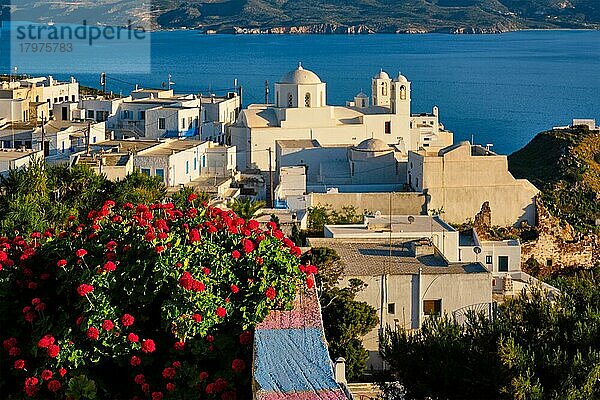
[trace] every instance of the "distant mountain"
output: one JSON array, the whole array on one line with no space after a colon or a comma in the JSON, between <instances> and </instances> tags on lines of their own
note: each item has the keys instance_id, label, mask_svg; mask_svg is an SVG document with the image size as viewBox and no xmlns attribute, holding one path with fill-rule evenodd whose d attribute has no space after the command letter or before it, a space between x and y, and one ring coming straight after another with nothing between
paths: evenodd
<instances>
[{"instance_id":1,"label":"distant mountain","mask_svg":"<svg viewBox=\"0 0 600 400\"><path fill-rule=\"evenodd\" d=\"M64 2L54 2L30 0L21 0L10 4L12 18L30 20L78 22L85 18L88 22L107 23L122 23L128 19L145 22L155 28L195 28L225 32L252 33L284 32L303 33L437 32L468 33L500 32L532 28L600 28L600 0L594 0L156 0L144 2L137 0L84 0Z\"/></svg>"}]
</instances>

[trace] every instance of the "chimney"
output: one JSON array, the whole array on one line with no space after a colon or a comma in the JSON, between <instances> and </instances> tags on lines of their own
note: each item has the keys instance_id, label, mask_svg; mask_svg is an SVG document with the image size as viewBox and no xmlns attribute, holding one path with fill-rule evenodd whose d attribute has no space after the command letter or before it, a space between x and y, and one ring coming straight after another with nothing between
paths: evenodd
<instances>
[{"instance_id":1,"label":"chimney","mask_svg":"<svg viewBox=\"0 0 600 400\"><path fill-rule=\"evenodd\" d=\"M346 384L347 382L345 369L346 369L345 365L346 361L343 357L339 357L335 360L334 373L334 377L336 381L336 382Z\"/></svg>"}]
</instances>

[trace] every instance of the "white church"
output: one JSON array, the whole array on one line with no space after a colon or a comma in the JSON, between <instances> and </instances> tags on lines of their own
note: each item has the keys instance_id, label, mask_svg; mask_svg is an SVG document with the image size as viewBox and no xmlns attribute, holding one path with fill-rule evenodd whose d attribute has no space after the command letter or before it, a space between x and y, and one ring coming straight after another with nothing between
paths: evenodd
<instances>
[{"instance_id":1,"label":"white church","mask_svg":"<svg viewBox=\"0 0 600 400\"><path fill-rule=\"evenodd\" d=\"M444 129L438 118L438 108L434 106L431 113L411 114L411 83L401 74L393 79L383 70L372 78L372 94L370 98L362 92L344 106L332 106L327 104L326 84L313 72L300 66L285 75L275 84L275 104L253 104L241 112L235 124L230 128L231 144L237 147L237 165L241 170L252 169L269 170L269 148L273 155L271 167L276 170L275 150L278 141L301 140L317 141L322 146L357 146L367 139L377 139L391 146L407 158L409 151L425 148L438 149L453 144L453 133Z\"/></svg>"}]
</instances>

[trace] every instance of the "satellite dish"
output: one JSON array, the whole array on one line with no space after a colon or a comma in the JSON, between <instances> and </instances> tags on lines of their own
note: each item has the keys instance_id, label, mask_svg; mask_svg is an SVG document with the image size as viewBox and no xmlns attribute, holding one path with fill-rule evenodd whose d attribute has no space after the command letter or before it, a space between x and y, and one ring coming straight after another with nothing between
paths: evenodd
<instances>
[{"instance_id":1,"label":"satellite dish","mask_svg":"<svg viewBox=\"0 0 600 400\"><path fill-rule=\"evenodd\" d=\"M483 251L482 250L479 246L475 246L473 249L474 253L478 255L479 254Z\"/></svg>"},{"instance_id":2,"label":"satellite dish","mask_svg":"<svg viewBox=\"0 0 600 400\"><path fill-rule=\"evenodd\" d=\"M415 220L414 216L410 215L412 216L408 216L408 221L411 225Z\"/></svg>"},{"instance_id":3,"label":"satellite dish","mask_svg":"<svg viewBox=\"0 0 600 400\"><path fill-rule=\"evenodd\" d=\"M377 217L380 217L382 214L382 212L378 210L379 211L376 211L374 215Z\"/></svg>"}]
</instances>

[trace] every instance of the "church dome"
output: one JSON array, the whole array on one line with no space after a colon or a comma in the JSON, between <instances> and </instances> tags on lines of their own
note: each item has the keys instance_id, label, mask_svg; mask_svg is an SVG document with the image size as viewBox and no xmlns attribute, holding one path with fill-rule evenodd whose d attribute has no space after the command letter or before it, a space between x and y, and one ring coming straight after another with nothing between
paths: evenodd
<instances>
[{"instance_id":1,"label":"church dome","mask_svg":"<svg viewBox=\"0 0 600 400\"><path fill-rule=\"evenodd\" d=\"M383 140L374 138L370 138L372 139L367 139L363 141L353 148L354 150L366 152L375 152L390 151L391 149Z\"/></svg>"},{"instance_id":2,"label":"church dome","mask_svg":"<svg viewBox=\"0 0 600 400\"><path fill-rule=\"evenodd\" d=\"M288 73L281 78L279 83L286 84L321 84L322 82L317 74L309 70L304 69L300 64L296 69Z\"/></svg>"},{"instance_id":3,"label":"church dome","mask_svg":"<svg viewBox=\"0 0 600 400\"><path fill-rule=\"evenodd\" d=\"M408 81L406 77L399 73L397 77L395 79L394 77L394 82L396 82L407 83Z\"/></svg>"},{"instance_id":4,"label":"church dome","mask_svg":"<svg viewBox=\"0 0 600 400\"><path fill-rule=\"evenodd\" d=\"M382 69L381 69L379 73L374 76L373 79L390 79L389 75Z\"/></svg>"},{"instance_id":5,"label":"church dome","mask_svg":"<svg viewBox=\"0 0 600 400\"><path fill-rule=\"evenodd\" d=\"M362 91L355 96L356 98L367 99L370 97L364 93L365 92L362 92Z\"/></svg>"}]
</instances>

